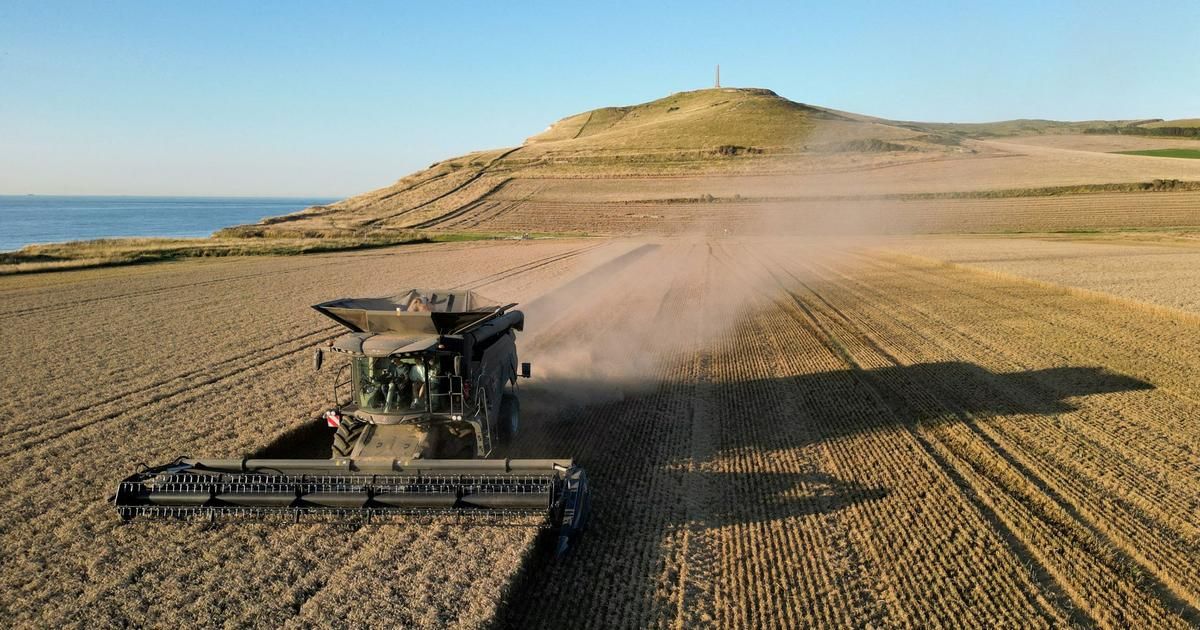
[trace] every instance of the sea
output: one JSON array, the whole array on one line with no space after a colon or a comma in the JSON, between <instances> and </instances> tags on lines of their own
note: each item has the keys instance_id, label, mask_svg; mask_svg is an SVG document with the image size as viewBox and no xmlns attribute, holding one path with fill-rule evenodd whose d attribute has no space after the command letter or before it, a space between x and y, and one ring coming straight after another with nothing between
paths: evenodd
<instances>
[{"instance_id":1,"label":"sea","mask_svg":"<svg viewBox=\"0 0 1200 630\"><path fill-rule=\"evenodd\" d=\"M16 250L28 244L59 242L114 237L204 237L223 227L256 222L265 217L286 214L314 205L332 203L336 198L188 197L0 195L0 251Z\"/></svg>"}]
</instances>

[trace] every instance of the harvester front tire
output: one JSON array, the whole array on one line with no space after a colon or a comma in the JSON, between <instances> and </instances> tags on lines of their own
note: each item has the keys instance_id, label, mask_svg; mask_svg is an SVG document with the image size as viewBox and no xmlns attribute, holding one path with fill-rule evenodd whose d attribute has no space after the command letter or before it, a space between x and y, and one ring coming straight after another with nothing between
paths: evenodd
<instances>
[{"instance_id":1,"label":"harvester front tire","mask_svg":"<svg viewBox=\"0 0 1200 630\"><path fill-rule=\"evenodd\" d=\"M503 441L507 443L513 439L518 433L520 421L520 403L518 397L510 393L506 393L502 396L498 420L499 430Z\"/></svg>"},{"instance_id":2,"label":"harvester front tire","mask_svg":"<svg viewBox=\"0 0 1200 630\"><path fill-rule=\"evenodd\" d=\"M343 418L338 427L335 433L330 455L335 458L340 457L350 457L354 447L366 426L366 423L359 422L348 418Z\"/></svg>"}]
</instances>

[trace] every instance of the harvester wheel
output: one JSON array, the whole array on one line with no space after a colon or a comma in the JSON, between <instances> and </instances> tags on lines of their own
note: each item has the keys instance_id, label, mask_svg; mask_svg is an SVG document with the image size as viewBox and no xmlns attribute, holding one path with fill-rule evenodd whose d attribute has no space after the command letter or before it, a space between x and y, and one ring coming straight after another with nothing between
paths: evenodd
<instances>
[{"instance_id":1,"label":"harvester wheel","mask_svg":"<svg viewBox=\"0 0 1200 630\"><path fill-rule=\"evenodd\" d=\"M335 433L332 448L331 457L350 457L355 445L367 424L347 417L343 417Z\"/></svg>"},{"instance_id":2,"label":"harvester wheel","mask_svg":"<svg viewBox=\"0 0 1200 630\"><path fill-rule=\"evenodd\" d=\"M520 407L519 398L515 395L511 393L504 393L501 400L499 419L499 429L502 439L506 441L510 440L515 437L518 431L520 422Z\"/></svg>"}]
</instances>

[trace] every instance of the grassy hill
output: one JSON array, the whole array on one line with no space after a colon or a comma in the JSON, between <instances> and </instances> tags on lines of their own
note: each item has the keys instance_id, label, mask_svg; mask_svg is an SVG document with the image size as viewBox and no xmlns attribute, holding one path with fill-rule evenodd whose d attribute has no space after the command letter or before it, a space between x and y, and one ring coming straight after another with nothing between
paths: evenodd
<instances>
[{"instance_id":1,"label":"grassy hill","mask_svg":"<svg viewBox=\"0 0 1200 630\"><path fill-rule=\"evenodd\" d=\"M776 150L791 150L801 143L811 130L814 118L832 118L830 114L809 106L784 99L769 90L728 88L684 92L639 105L596 109L564 118L525 142L532 152L565 150L584 151L710 150L722 146L740 146Z\"/></svg>"},{"instance_id":2,"label":"grassy hill","mask_svg":"<svg viewBox=\"0 0 1200 630\"><path fill-rule=\"evenodd\" d=\"M673 94L661 99L637 105L600 108L562 118L518 147L474 153L438 162L387 187L352 197L334 204L223 231L222 236L341 236L379 229L427 229L511 186L511 182L553 178L605 178L783 173L810 170L818 163L828 168L853 167L865 154L873 159L906 161L924 154L964 151L950 135L901 127L882 120L855 116L784 99L770 90L751 88L714 88Z\"/></svg>"},{"instance_id":3,"label":"grassy hill","mask_svg":"<svg viewBox=\"0 0 1200 630\"><path fill-rule=\"evenodd\" d=\"M579 225L573 220L560 220L556 204L571 202L574 218L590 211L577 204L595 201L595 212L616 213L611 204L699 200L719 197L773 199L800 194L858 195L866 193L911 192L914 179L893 168L962 159L983 151L982 157L1004 153L975 143L975 139L1021 135L1102 133L1179 134L1184 121L1138 120L1065 122L1046 120L1018 120L989 123L925 123L888 120L791 101L769 90L753 88L717 88L682 92L642 104L599 108L565 117L516 147L475 153L438 162L391 185L328 205L223 231L221 237L342 237L390 231L476 229L499 225L530 225L511 221L514 212L547 216L547 225ZM939 177L936 170L922 175L938 191L989 188L977 175L960 178ZM745 193L718 182L719 178L776 176L777 180L759 185L737 184ZM1061 181L1036 181L1038 185L1085 184L1077 176ZM814 177L821 182L822 192L797 178ZM1106 175L1100 183L1135 182L1141 177L1122 180ZM1027 185L1000 179L1003 189ZM669 187L653 184L665 177L672 178ZM852 174L833 181L822 174Z\"/></svg>"},{"instance_id":4,"label":"grassy hill","mask_svg":"<svg viewBox=\"0 0 1200 630\"><path fill-rule=\"evenodd\" d=\"M557 161L606 156L648 161L766 155L776 157L842 149L847 151L919 149L922 135L877 119L854 116L785 99L769 90L753 88L720 88L677 93L661 99L634 106L600 108L564 118L526 141L519 155L512 157L527 161ZM910 140L914 145L894 144Z\"/></svg>"}]
</instances>

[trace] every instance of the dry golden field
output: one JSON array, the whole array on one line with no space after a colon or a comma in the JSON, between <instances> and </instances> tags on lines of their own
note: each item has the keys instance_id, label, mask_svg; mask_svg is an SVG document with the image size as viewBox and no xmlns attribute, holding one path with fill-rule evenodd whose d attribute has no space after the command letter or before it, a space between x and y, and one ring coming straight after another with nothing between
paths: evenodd
<instances>
[{"instance_id":1,"label":"dry golden field","mask_svg":"<svg viewBox=\"0 0 1200 630\"><path fill-rule=\"evenodd\" d=\"M330 296L386 293L398 286L422 282L463 286L523 300L563 276L594 243L553 242L497 246L489 244L425 246L356 255L243 259L4 278L2 339L9 349L3 383L6 438L1 455L7 483L0 604L6 624L24 627L131 625L325 626L336 621L347 625L476 626L493 616L499 592L522 561L532 530L482 530L462 539L451 526L377 528L356 532L324 526L274 527L259 525L215 528L158 524L117 527L105 498L113 492L113 482L139 461L169 460L180 454L225 455L302 444L291 431L321 440L306 420L329 404L330 374L314 375L306 358L314 346L338 333L307 306Z\"/></svg>"},{"instance_id":2,"label":"dry golden field","mask_svg":"<svg viewBox=\"0 0 1200 630\"><path fill-rule=\"evenodd\" d=\"M699 232L756 234L768 230L797 234L828 233L854 234L987 233L1141 228L1162 229L1200 226L1200 192L1151 192L1101 193L1003 198L891 199L803 198L781 199L739 199L731 197L703 202L649 200L605 202L592 198L593 182L573 183L577 192L572 199L534 201L518 190L503 192L488 202L467 205L461 212L440 221L436 227L454 230L493 230L507 232L568 231L576 230L594 234L673 234Z\"/></svg>"},{"instance_id":3,"label":"dry golden field","mask_svg":"<svg viewBox=\"0 0 1200 630\"><path fill-rule=\"evenodd\" d=\"M1002 139L1005 143L1036 147L1045 147L1080 151L1099 152L1111 152L1137 150L1176 148L1196 148L1198 143L1194 139L1184 138L1156 137L1124 135L1089 134L1064 134L1058 135L1024 136Z\"/></svg>"},{"instance_id":4,"label":"dry golden field","mask_svg":"<svg viewBox=\"0 0 1200 630\"><path fill-rule=\"evenodd\" d=\"M1088 124L1015 121L982 126L893 123L786 101L763 89L684 92L638 106L603 108L565 118L523 145L447 159L377 191L225 233L208 245L251 242L244 251L286 251L300 242L382 244L400 237L573 234L571 238L432 243L290 257L232 257L0 277L1 476L6 480L0 519L0 621L14 628L121 626L528 628L1060 627L1179 628L1200 626L1200 250L1200 160L1114 155L1109 151L1193 145L1188 140L1073 135L973 138L959 131L1076 133ZM417 519L389 525L120 523L107 498L138 462L163 463L181 455L325 457L333 436L314 418L331 404L334 370L312 372L310 350L340 333L308 305L340 297L389 295L413 286L473 289L497 300L520 302L528 320L518 345L535 378L522 384L523 431L507 454L518 457L572 457L587 469L593 486L594 521L570 556L555 562L538 530Z\"/></svg>"},{"instance_id":5,"label":"dry golden field","mask_svg":"<svg viewBox=\"0 0 1200 630\"><path fill-rule=\"evenodd\" d=\"M1125 299L1142 306L1153 305L1200 314L1200 243L1193 234L1164 234L1133 232L1124 234L1043 235L1039 237L949 236L879 241L879 247L902 253L972 268Z\"/></svg>"},{"instance_id":6,"label":"dry golden field","mask_svg":"<svg viewBox=\"0 0 1200 630\"><path fill-rule=\"evenodd\" d=\"M1188 314L1019 278L915 257L889 245L735 236L457 243L289 258L238 258L0 278L6 433L0 464L6 483L0 570L0 615L13 627L121 625L508 627L1056 627L1185 627L1200 624L1200 388L1200 322ZM327 405L331 372L312 373L308 351L337 332L306 306L341 295L379 295L412 285L458 286L522 303L530 319L519 346L536 377L524 387L525 432L513 450L517 456L573 456L587 467L594 484L595 523L566 561L549 562L533 530L417 522L350 529L326 525L119 523L105 498L137 461L321 447L325 435L307 421Z\"/></svg>"}]
</instances>

